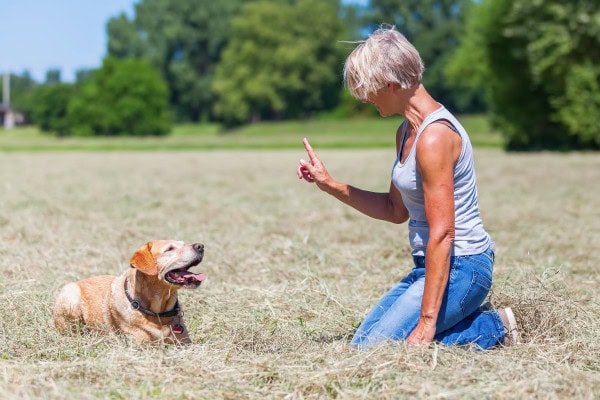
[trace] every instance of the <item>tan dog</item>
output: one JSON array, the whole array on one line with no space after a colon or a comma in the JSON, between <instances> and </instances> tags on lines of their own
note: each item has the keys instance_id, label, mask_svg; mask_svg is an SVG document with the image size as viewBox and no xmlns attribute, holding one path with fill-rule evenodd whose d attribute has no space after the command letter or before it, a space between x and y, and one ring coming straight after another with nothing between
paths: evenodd
<instances>
[{"instance_id":1,"label":"tan dog","mask_svg":"<svg viewBox=\"0 0 600 400\"><path fill-rule=\"evenodd\" d=\"M118 276L98 276L65 285L58 293L53 313L55 326L62 332L77 329L77 325L113 332L123 332L131 336L138 342L159 341L170 343L189 343L190 341L182 316L177 297L178 288L197 289L205 278L204 274L196 274L189 272L190 268L199 264L203 260L204 246L198 243L187 245L183 241L161 240L147 243L135 252L130 260L131 268Z\"/></svg>"}]
</instances>

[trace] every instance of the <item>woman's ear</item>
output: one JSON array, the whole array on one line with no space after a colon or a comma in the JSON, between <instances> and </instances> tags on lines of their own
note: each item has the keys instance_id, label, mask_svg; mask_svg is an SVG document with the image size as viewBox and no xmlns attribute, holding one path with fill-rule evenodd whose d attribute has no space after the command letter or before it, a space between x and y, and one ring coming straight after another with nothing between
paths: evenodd
<instances>
[{"instance_id":1,"label":"woman's ear","mask_svg":"<svg viewBox=\"0 0 600 400\"><path fill-rule=\"evenodd\" d=\"M148 275L158 276L158 266L151 252L152 248L152 243L148 241L148 243L139 248L133 255L130 261L130 265L135 268Z\"/></svg>"}]
</instances>

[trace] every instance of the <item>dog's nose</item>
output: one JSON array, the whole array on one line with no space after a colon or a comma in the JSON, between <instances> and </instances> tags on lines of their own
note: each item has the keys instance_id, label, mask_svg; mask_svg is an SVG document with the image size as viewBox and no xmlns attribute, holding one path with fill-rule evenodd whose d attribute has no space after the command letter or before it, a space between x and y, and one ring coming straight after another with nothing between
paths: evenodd
<instances>
[{"instance_id":1,"label":"dog's nose","mask_svg":"<svg viewBox=\"0 0 600 400\"><path fill-rule=\"evenodd\" d=\"M199 253L203 253L204 249L204 245L200 243L195 243L191 246Z\"/></svg>"}]
</instances>

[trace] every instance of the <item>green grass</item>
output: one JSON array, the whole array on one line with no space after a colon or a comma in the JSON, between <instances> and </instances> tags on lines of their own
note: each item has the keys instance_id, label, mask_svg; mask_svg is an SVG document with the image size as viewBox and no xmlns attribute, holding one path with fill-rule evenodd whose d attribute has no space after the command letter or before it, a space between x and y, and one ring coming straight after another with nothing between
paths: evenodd
<instances>
[{"instance_id":1,"label":"green grass","mask_svg":"<svg viewBox=\"0 0 600 400\"><path fill-rule=\"evenodd\" d=\"M302 137L308 137L314 145L320 148L388 148L394 145L395 139L394 134L401 120L397 118L378 119L288 121L282 122L264 122L226 131L216 124L184 124L175 126L171 134L164 137L126 137L58 138L46 133L42 133L35 127L18 128L10 131L0 130L0 151L88 150L93 151L122 150L136 151L161 150L237 149L293 149L301 146ZM476 116L462 116L460 120L468 131L474 146L498 148L502 147L502 137L491 129L486 116Z\"/></svg>"}]
</instances>

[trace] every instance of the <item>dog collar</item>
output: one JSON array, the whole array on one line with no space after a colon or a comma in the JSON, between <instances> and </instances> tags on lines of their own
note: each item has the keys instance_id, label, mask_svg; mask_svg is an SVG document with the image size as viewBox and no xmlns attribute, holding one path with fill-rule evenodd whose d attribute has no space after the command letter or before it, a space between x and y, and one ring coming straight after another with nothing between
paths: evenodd
<instances>
[{"instance_id":1,"label":"dog collar","mask_svg":"<svg viewBox=\"0 0 600 400\"><path fill-rule=\"evenodd\" d=\"M168 311L157 313L142 306L140 302L132 297L129 292L127 287L128 285L128 281L125 277L124 284L124 290L125 294L131 305L134 309L146 315L156 317L173 317L179 315L181 310L179 304L177 300L173 309Z\"/></svg>"}]
</instances>

